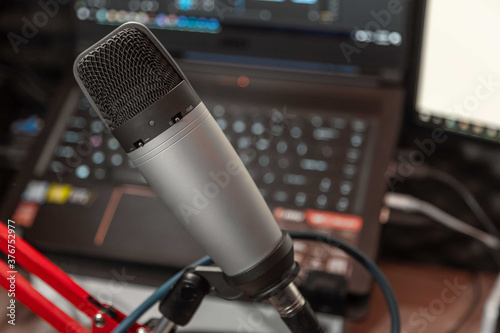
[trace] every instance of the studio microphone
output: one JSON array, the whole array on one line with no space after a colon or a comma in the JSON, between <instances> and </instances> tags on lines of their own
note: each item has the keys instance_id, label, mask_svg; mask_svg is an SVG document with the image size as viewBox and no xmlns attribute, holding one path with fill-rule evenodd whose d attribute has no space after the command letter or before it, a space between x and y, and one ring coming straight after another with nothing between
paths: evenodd
<instances>
[{"instance_id":1,"label":"studio microphone","mask_svg":"<svg viewBox=\"0 0 500 333\"><path fill-rule=\"evenodd\" d=\"M125 23L77 57L74 66L74 76L93 108L155 192L203 249L221 269L228 284L254 299L270 299L292 331L299 332L297 321L315 321L307 327L318 324L309 306L293 282L298 272L298 266L293 259L293 243L289 235L280 230L271 212L250 175L220 128L173 59L157 39L144 25L137 23Z\"/></svg>"}]
</instances>

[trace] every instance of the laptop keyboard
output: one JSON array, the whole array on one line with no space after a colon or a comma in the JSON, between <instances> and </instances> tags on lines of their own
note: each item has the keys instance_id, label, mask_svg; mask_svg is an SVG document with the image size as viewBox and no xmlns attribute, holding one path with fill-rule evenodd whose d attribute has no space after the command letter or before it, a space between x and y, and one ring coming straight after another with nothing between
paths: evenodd
<instances>
[{"instance_id":1,"label":"laptop keyboard","mask_svg":"<svg viewBox=\"0 0 500 333\"><path fill-rule=\"evenodd\" d=\"M267 202L271 206L283 206L301 209L309 208L347 213L353 213L353 203L359 184L361 163L364 157L364 149L370 130L369 120L335 116L324 114L297 113L260 106L211 104L207 103L208 108L246 166ZM117 141L104 126L86 98L82 96L74 112L68 119L67 127L62 134L61 139L54 152L54 157L50 164L51 170L60 176L59 181L68 182L88 181L136 184L147 184L144 179L129 160Z\"/></svg>"}]
</instances>

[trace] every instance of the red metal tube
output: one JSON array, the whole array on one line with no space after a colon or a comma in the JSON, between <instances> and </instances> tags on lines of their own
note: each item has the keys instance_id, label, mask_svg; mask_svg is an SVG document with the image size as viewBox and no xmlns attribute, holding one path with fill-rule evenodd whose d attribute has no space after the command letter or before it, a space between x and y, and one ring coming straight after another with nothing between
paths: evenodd
<instances>
[{"instance_id":1,"label":"red metal tube","mask_svg":"<svg viewBox=\"0 0 500 333\"><path fill-rule=\"evenodd\" d=\"M48 300L36 290L31 285L26 279L16 272L12 272L8 266L2 261L0 261L0 284L4 289L8 291L9 295L21 302L38 316L42 318L53 327L60 332L71 333L90 333L90 331L74 319L61 310ZM15 305L12 307L14 315L17 307L14 298L11 298L11 304Z\"/></svg>"}]
</instances>

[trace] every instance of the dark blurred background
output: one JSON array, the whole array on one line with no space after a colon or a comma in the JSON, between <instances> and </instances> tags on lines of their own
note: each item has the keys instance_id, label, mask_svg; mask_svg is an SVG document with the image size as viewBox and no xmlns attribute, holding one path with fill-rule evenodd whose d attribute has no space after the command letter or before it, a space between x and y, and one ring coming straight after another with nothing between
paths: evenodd
<instances>
[{"instance_id":1,"label":"dark blurred background","mask_svg":"<svg viewBox=\"0 0 500 333\"><path fill-rule=\"evenodd\" d=\"M422 16L425 2L413 4L405 27L410 41L400 70L384 72L384 81L390 81L389 87L400 86L405 90L400 115L391 118L400 129L384 178L385 186L389 192L408 194L429 202L463 221L480 229L484 229L477 216L465 203L464 198L474 197L497 228L500 217L500 140L496 131L493 140L485 124L480 132L460 127L460 121L445 119L434 115L426 117L417 115L415 108L415 90L420 58L419 53L423 27ZM59 12L26 43L19 44L20 52L15 52L8 37L11 32L19 33L24 17L29 17L41 9L37 2L25 0L1 0L0 5L0 77L0 202L4 201L17 186L15 180L27 168L32 167L26 163L35 153L33 149L51 111L55 115L62 104L68 83L74 84L71 70L77 51L82 49L77 43L78 28L74 13L76 4L59 5ZM446 267L471 272L498 272L498 253L490 250L476 240L443 227L424 215L385 209L376 194L374 207L383 206L379 221L369 221L375 224L382 223L382 228L379 242L377 228L371 237L378 239L378 261L398 265L416 264L434 267ZM422 149L418 143L429 139L436 128L446 129L446 141L435 145L432 153L427 155L416 165L410 162L413 153ZM235 38L219 43L220 49L213 52L234 48L235 53L244 53L244 46ZM361 74L368 76L379 75L372 65L360 64ZM56 248L48 246L48 252L57 259L59 254ZM200 84L201 95L209 95L211 91ZM375 53L389 64L392 58L384 58L384 53ZM174 56L185 57L185 53L173 51ZM399 178L397 173L406 170L408 174ZM83 263L90 259L82 256ZM353 33L342 36L351 38ZM376 245L369 249L376 252ZM103 261L104 266L112 263ZM349 67L345 62L339 65ZM145 281L151 285L157 282Z\"/></svg>"},{"instance_id":2,"label":"dark blurred background","mask_svg":"<svg viewBox=\"0 0 500 333\"><path fill-rule=\"evenodd\" d=\"M30 42L19 46L22 52L15 53L8 38L2 38L0 48L0 101L1 105L0 132L0 200L8 193L12 180L21 169L30 154L30 150L44 124L44 117L49 107L54 106L54 100L60 98L60 88L74 60L75 34L71 5L61 5L59 13L44 26ZM496 266L478 242L435 225L425 217L395 213L383 229L380 255L382 260L414 261L448 265L461 268L476 270L480 269L497 270ZM453 175L465 185L482 205L493 221L498 221L500 217L500 152L498 145L487 141L449 134L449 139L443 144L437 145L436 152L425 159L425 164ZM456 192L439 181L427 179L408 179L395 185L396 191L413 194L459 216L464 220L476 223L473 215ZM36 2L25 0L2 0L0 4L0 34L5 37L12 31L19 31L21 19L39 10L39 6ZM398 150L394 156L395 164L399 155L407 155L414 149L418 149L414 141L429 138L432 129L417 125L411 112L412 105L408 103L400 135Z\"/></svg>"},{"instance_id":3,"label":"dark blurred background","mask_svg":"<svg viewBox=\"0 0 500 333\"><path fill-rule=\"evenodd\" d=\"M0 175L3 190L1 196L5 195L13 178L22 167L29 154L33 143L43 127L45 114L56 94L65 70L73 63L74 33L71 21L71 6L61 6L60 14L49 20L48 24L38 31L37 36L28 43L19 45L20 52L15 53L8 37L9 32L19 33L21 19L40 10L39 4L32 1L0 1L0 23L2 34L0 55L1 67L0 75L1 95L0 99L2 104L0 119L1 132L0 137L0 160L2 171Z\"/></svg>"}]
</instances>

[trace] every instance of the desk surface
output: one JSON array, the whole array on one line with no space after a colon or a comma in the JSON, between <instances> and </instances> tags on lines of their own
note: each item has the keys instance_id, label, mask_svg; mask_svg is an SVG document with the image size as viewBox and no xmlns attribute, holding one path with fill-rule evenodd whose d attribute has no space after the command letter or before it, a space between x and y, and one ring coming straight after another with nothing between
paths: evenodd
<instances>
[{"instance_id":1,"label":"desk surface","mask_svg":"<svg viewBox=\"0 0 500 333\"><path fill-rule=\"evenodd\" d=\"M400 304L402 323L402 333L412 333L416 332L437 333L449 332L464 315L473 304L474 306L473 313L467 321L457 333L468 333L479 332L484 303L487 298L496 278L494 274L484 273L472 274L466 271L454 270L437 266L428 266L404 264L383 263L381 267L392 285ZM380 290L377 286L374 291L373 299L370 311L365 321L357 323L345 323L345 333L389 333L389 317L383 296ZM0 321L0 331L4 333L35 332L44 333L53 333L52 329L42 322L26 309L19 307L15 327L8 325L5 319ZM0 304L7 304L7 296L3 288L0 292ZM6 318L5 306L0 306L0 318ZM477 303L473 300L479 295Z\"/></svg>"},{"instance_id":2,"label":"desk surface","mask_svg":"<svg viewBox=\"0 0 500 333\"><path fill-rule=\"evenodd\" d=\"M488 273L473 274L469 272L445 268L437 266L425 266L419 265L383 263L381 267L394 289L400 306L403 333L440 333L451 332L459 320L474 306L472 314L460 329L452 332L459 333L470 333L479 332L484 305L496 279L496 275ZM390 321L384 299L380 290L377 286L374 291L371 308L365 321L358 323L346 323L345 333L387 333Z\"/></svg>"}]
</instances>

